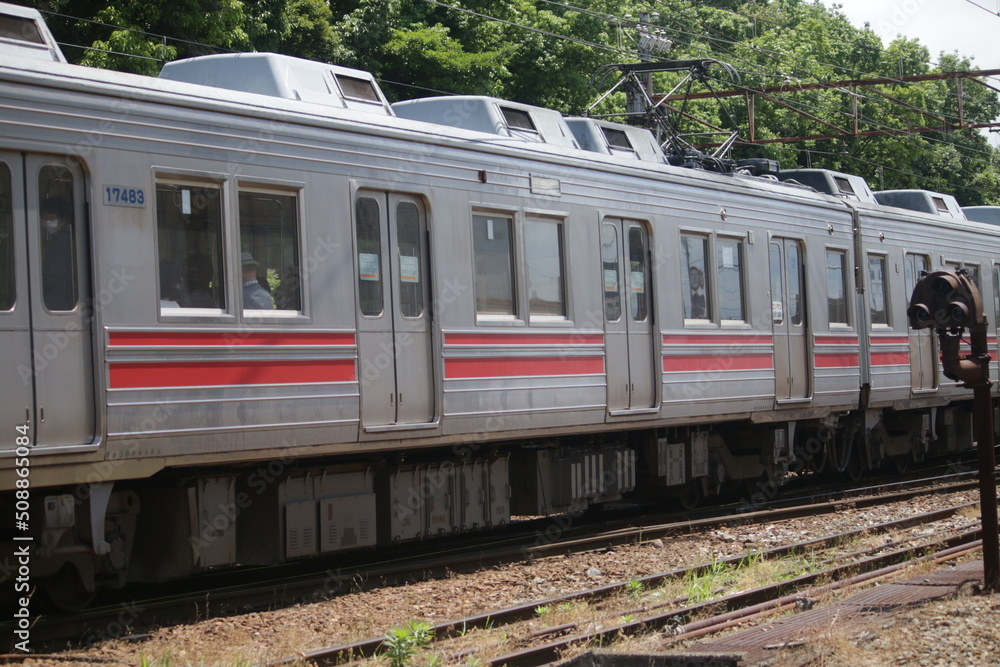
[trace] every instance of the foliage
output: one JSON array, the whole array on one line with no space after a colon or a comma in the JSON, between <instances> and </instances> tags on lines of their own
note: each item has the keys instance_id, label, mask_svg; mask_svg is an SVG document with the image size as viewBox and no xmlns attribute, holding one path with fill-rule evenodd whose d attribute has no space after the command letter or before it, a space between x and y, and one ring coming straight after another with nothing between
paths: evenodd
<instances>
[{"instance_id":1,"label":"foliage","mask_svg":"<svg viewBox=\"0 0 1000 667\"><path fill-rule=\"evenodd\" d=\"M390 629L383 642L385 649L385 654L389 659L392 667L404 667L410 664L417 649L424 647L432 640L433 634L430 624L424 621L412 620L405 625Z\"/></svg>"},{"instance_id":2,"label":"foliage","mask_svg":"<svg viewBox=\"0 0 1000 667\"><path fill-rule=\"evenodd\" d=\"M775 89L768 97L755 97L753 140L735 145L733 158L766 157L779 160L784 167L823 167L863 175L877 189L916 187L954 194L963 205L1000 203L1000 169L997 152L979 132L951 129L959 121L957 82L951 79L868 88L847 86L807 87L803 84L972 70L972 61L956 53L932 56L918 40L899 38L885 45L869 26L854 27L841 12L810 0L661 0L654 4L628 0L578 0L569 4L552 0L448 0L444 2L389 0L180 0L169 5L145 2L111 4L106 0L33 0L35 6L55 13L48 21L71 61L154 75L164 61L206 53L247 50L274 51L373 71L392 100L447 93L483 94L554 108L571 115L586 112L614 81L594 82L599 67L638 60L636 20L641 14L674 42L669 59L713 59L731 64L740 74L735 81L721 67L709 67L706 78L685 83L679 91ZM751 139L748 99L742 94L715 100L699 99L677 104L683 111L726 133L737 129L742 139ZM974 124L991 123L1000 113L996 89L966 80L962 92L962 121ZM620 91L602 100L593 113L622 113L625 96ZM669 92L682 81L682 74L655 74L654 91ZM678 123L686 131L716 132L682 115ZM715 133L699 139L709 153L723 136ZM888 135L865 134L875 130L899 131ZM808 135L828 138L787 141ZM854 108L858 115L858 133L854 132Z\"/></svg>"}]
</instances>

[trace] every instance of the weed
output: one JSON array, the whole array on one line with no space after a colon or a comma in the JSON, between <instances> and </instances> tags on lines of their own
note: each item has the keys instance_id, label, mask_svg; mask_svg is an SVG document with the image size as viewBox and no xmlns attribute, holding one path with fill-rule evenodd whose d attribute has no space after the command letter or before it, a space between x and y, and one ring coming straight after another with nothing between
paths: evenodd
<instances>
[{"instance_id":1,"label":"weed","mask_svg":"<svg viewBox=\"0 0 1000 667\"><path fill-rule=\"evenodd\" d=\"M635 580L630 580L625 586L625 592L627 597L632 600L635 601L639 600L642 596L645 590L645 586L642 582Z\"/></svg>"},{"instance_id":2,"label":"weed","mask_svg":"<svg viewBox=\"0 0 1000 667\"><path fill-rule=\"evenodd\" d=\"M433 637L433 633L430 624L424 621L411 620L406 625L390 629L382 643L386 648L385 655L389 658L391 667L404 667L410 664L416 650L427 645Z\"/></svg>"}]
</instances>

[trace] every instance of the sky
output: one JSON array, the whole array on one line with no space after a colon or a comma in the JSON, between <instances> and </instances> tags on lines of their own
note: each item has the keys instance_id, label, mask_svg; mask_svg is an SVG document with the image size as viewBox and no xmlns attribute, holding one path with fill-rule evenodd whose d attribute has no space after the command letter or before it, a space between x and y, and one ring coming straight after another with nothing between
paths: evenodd
<instances>
[{"instance_id":1,"label":"sky","mask_svg":"<svg viewBox=\"0 0 1000 667\"><path fill-rule=\"evenodd\" d=\"M997 38L1000 33L1000 0L838 0L822 0L826 6L841 5L841 10L855 26L862 27L866 21L886 45L898 35L917 39L929 48L933 62L937 62L940 52L957 52L961 55L974 56L974 64L980 69L1000 69L1000 48Z\"/></svg>"},{"instance_id":2,"label":"sky","mask_svg":"<svg viewBox=\"0 0 1000 667\"><path fill-rule=\"evenodd\" d=\"M973 67L981 70L1000 69L1000 0L838 0L821 0L826 6L841 5L841 10L855 26L862 27L867 21L886 46L898 35L917 39L930 50L932 63L938 62L941 51L973 58ZM1000 145L1000 133L991 133L990 138L993 145ZM992 85L1000 88L1000 79L993 79Z\"/></svg>"}]
</instances>

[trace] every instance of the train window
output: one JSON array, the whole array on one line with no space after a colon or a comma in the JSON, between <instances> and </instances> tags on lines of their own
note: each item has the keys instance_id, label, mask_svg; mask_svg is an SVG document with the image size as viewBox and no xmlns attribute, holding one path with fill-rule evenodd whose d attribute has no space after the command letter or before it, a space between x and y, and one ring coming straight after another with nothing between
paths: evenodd
<instances>
[{"instance_id":1,"label":"train window","mask_svg":"<svg viewBox=\"0 0 1000 667\"><path fill-rule=\"evenodd\" d=\"M359 302L361 313L366 316L376 317L383 313L383 295L381 261L382 256L379 205L375 198L363 197L356 201L356 233L357 241Z\"/></svg>"},{"instance_id":2,"label":"train window","mask_svg":"<svg viewBox=\"0 0 1000 667\"><path fill-rule=\"evenodd\" d=\"M0 310L7 311L13 308L16 300L15 261L13 231L13 192L10 168L4 163L0 161Z\"/></svg>"},{"instance_id":3,"label":"train window","mask_svg":"<svg viewBox=\"0 0 1000 667\"><path fill-rule=\"evenodd\" d=\"M603 276L604 308L607 322L618 322L621 317L621 298L619 284L619 249L617 228L612 225L604 224L601 230L601 249Z\"/></svg>"},{"instance_id":4,"label":"train window","mask_svg":"<svg viewBox=\"0 0 1000 667\"><path fill-rule=\"evenodd\" d=\"M968 264L964 264L964 267L967 272L969 277L982 294L982 285L980 277L980 270L978 265Z\"/></svg>"},{"instance_id":5,"label":"train window","mask_svg":"<svg viewBox=\"0 0 1000 667\"><path fill-rule=\"evenodd\" d=\"M771 242L769 249L770 285L772 309L772 320L773 324L782 324L784 321L784 293L782 275L781 244Z\"/></svg>"},{"instance_id":6,"label":"train window","mask_svg":"<svg viewBox=\"0 0 1000 667\"><path fill-rule=\"evenodd\" d=\"M647 259L646 236L643 229L639 227L633 226L629 228L628 239L630 279L629 284L631 317L634 322L643 322L648 319L650 298L649 291L649 270L647 266Z\"/></svg>"},{"instance_id":7,"label":"train window","mask_svg":"<svg viewBox=\"0 0 1000 667\"><path fill-rule=\"evenodd\" d=\"M945 262L946 267L952 270L964 269L969 277L982 294L982 286L980 280L980 270L978 265L972 264L968 264L964 262Z\"/></svg>"},{"instance_id":8,"label":"train window","mask_svg":"<svg viewBox=\"0 0 1000 667\"><path fill-rule=\"evenodd\" d=\"M473 236L476 276L476 307L478 315L491 315L516 316L513 262L513 218L493 215L473 215Z\"/></svg>"},{"instance_id":9,"label":"train window","mask_svg":"<svg viewBox=\"0 0 1000 667\"><path fill-rule=\"evenodd\" d=\"M887 290L886 257L881 256L868 256L869 295L869 305L872 325L889 325L889 316L886 298Z\"/></svg>"},{"instance_id":10,"label":"train window","mask_svg":"<svg viewBox=\"0 0 1000 667\"><path fill-rule=\"evenodd\" d=\"M505 121L509 128L531 132L538 132L533 122L530 115L527 111L501 106L500 109Z\"/></svg>"},{"instance_id":11,"label":"train window","mask_svg":"<svg viewBox=\"0 0 1000 667\"><path fill-rule=\"evenodd\" d=\"M618 149L629 152L634 152L634 149L629 140L626 132L618 129L602 127L601 128L610 148L614 149Z\"/></svg>"},{"instance_id":12,"label":"train window","mask_svg":"<svg viewBox=\"0 0 1000 667\"><path fill-rule=\"evenodd\" d=\"M1000 326L1000 265L993 265L993 290L994 312L994 321L995 325Z\"/></svg>"},{"instance_id":13,"label":"train window","mask_svg":"<svg viewBox=\"0 0 1000 667\"><path fill-rule=\"evenodd\" d=\"M528 220L524 226L525 259L527 271L527 285L529 297L529 315L534 316L566 317L564 270L564 257L562 233L562 224L554 221Z\"/></svg>"},{"instance_id":14,"label":"train window","mask_svg":"<svg viewBox=\"0 0 1000 667\"><path fill-rule=\"evenodd\" d=\"M397 245L400 266L399 273L400 311L404 317L421 317L424 311L424 298L423 277L426 272L421 270L420 259L423 255L421 248L419 208L412 202L400 202L396 208Z\"/></svg>"},{"instance_id":15,"label":"train window","mask_svg":"<svg viewBox=\"0 0 1000 667\"><path fill-rule=\"evenodd\" d=\"M740 321L745 321L743 261L743 244L740 240L719 238L716 245L719 296L718 294L720 316L721 320Z\"/></svg>"},{"instance_id":16,"label":"train window","mask_svg":"<svg viewBox=\"0 0 1000 667\"><path fill-rule=\"evenodd\" d=\"M33 19L19 17L8 15L0 15L0 37L10 39L39 44L45 43L36 23Z\"/></svg>"},{"instance_id":17,"label":"train window","mask_svg":"<svg viewBox=\"0 0 1000 667\"><path fill-rule=\"evenodd\" d=\"M708 255L708 239L703 237L682 235L681 243L682 272L681 277L682 299L685 319L709 319L712 308L710 294L709 276L706 270L706 259Z\"/></svg>"},{"instance_id":18,"label":"train window","mask_svg":"<svg viewBox=\"0 0 1000 667\"><path fill-rule=\"evenodd\" d=\"M41 247L42 293L44 307L51 311L69 311L76 307L78 299L77 270L73 190L73 176L64 167L52 165L40 168L39 174L39 216Z\"/></svg>"},{"instance_id":19,"label":"train window","mask_svg":"<svg viewBox=\"0 0 1000 667\"><path fill-rule=\"evenodd\" d=\"M830 325L850 325L847 298L847 269L846 252L841 250L826 250L826 276L828 307L828 320Z\"/></svg>"},{"instance_id":20,"label":"train window","mask_svg":"<svg viewBox=\"0 0 1000 667\"><path fill-rule=\"evenodd\" d=\"M191 308L214 313L226 308L225 290L223 281L222 206L221 188L213 185L204 186L157 183L156 195L157 232L161 312L166 314L177 308Z\"/></svg>"},{"instance_id":21,"label":"train window","mask_svg":"<svg viewBox=\"0 0 1000 667\"><path fill-rule=\"evenodd\" d=\"M848 196L852 198L858 198L856 193L849 179L838 176L834 176L834 180L841 195Z\"/></svg>"},{"instance_id":22,"label":"train window","mask_svg":"<svg viewBox=\"0 0 1000 667\"><path fill-rule=\"evenodd\" d=\"M335 74L335 78L341 90L345 97L362 101L381 104L381 101L371 81L339 74Z\"/></svg>"},{"instance_id":23,"label":"train window","mask_svg":"<svg viewBox=\"0 0 1000 667\"><path fill-rule=\"evenodd\" d=\"M299 244L299 227L297 197L293 194L246 191L240 191L239 199L240 238L244 309L301 311Z\"/></svg>"},{"instance_id":24,"label":"train window","mask_svg":"<svg viewBox=\"0 0 1000 667\"><path fill-rule=\"evenodd\" d=\"M940 197L932 196L931 198L934 204L937 211L941 213L948 214L949 210L947 204L944 199Z\"/></svg>"},{"instance_id":25,"label":"train window","mask_svg":"<svg viewBox=\"0 0 1000 667\"><path fill-rule=\"evenodd\" d=\"M789 242L786 247L787 277L788 299L787 303L790 313L790 324L797 326L802 325L804 321L804 276L799 243Z\"/></svg>"},{"instance_id":26,"label":"train window","mask_svg":"<svg viewBox=\"0 0 1000 667\"><path fill-rule=\"evenodd\" d=\"M930 271L930 261L928 257L922 255L907 253L904 258L904 280L907 300L909 300L920 277L922 272Z\"/></svg>"}]
</instances>

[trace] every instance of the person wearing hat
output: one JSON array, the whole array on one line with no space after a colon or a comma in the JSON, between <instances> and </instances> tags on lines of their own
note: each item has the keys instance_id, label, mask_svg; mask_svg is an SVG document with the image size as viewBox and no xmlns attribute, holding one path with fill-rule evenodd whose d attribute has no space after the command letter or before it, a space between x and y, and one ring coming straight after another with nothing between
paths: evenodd
<instances>
[{"instance_id":1,"label":"person wearing hat","mask_svg":"<svg viewBox=\"0 0 1000 667\"><path fill-rule=\"evenodd\" d=\"M257 278L258 263L249 252L244 251L241 256L243 288L243 309L256 309L269 310L274 309L274 302L270 294L259 282Z\"/></svg>"}]
</instances>

